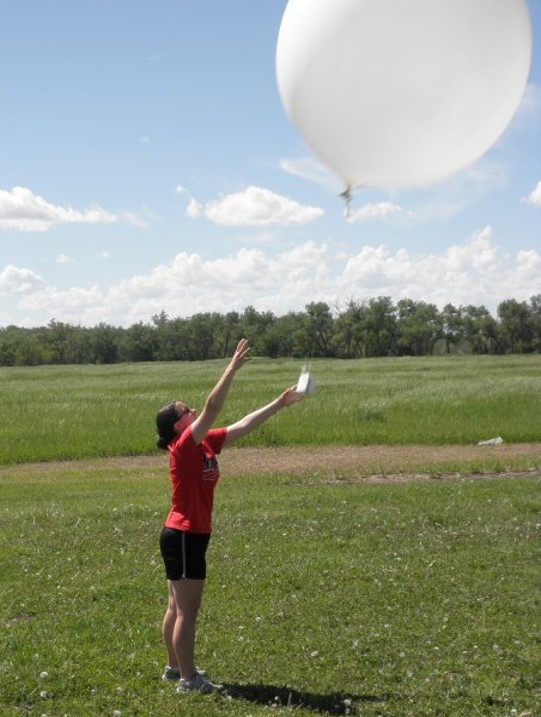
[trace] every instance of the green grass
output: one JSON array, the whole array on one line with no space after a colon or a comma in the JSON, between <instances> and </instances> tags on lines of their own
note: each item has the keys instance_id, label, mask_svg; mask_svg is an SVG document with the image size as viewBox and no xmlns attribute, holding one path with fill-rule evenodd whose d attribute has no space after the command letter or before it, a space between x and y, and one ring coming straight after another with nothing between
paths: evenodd
<instances>
[{"instance_id":1,"label":"green grass","mask_svg":"<svg viewBox=\"0 0 541 717\"><path fill-rule=\"evenodd\" d=\"M318 393L302 404L282 413L244 441L244 445L339 444L424 444L428 445L475 444L480 440L501 435L507 443L538 441L541 435L541 355L492 357L448 357L385 359L353 361L317 360L311 365L318 384ZM151 453L154 449L155 430L154 421L157 409L173 398L180 398L199 409L226 364L220 360L201 363L170 363L26 368L0 367L0 420L2 440L0 463ZM297 380L301 365L299 361L254 359L237 376L220 421L225 424L266 402Z\"/></svg>"},{"instance_id":2,"label":"green grass","mask_svg":"<svg viewBox=\"0 0 541 717\"><path fill-rule=\"evenodd\" d=\"M537 715L541 706L535 682L539 672L538 644L540 495L538 479L436 481L385 485L356 484L347 480L331 485L314 475L303 478L257 476L223 478L218 488L214 535L209 550L209 575L199 627L198 663L227 685L231 697L179 696L159 679L166 655L159 635L166 593L156 539L170 500L165 459L163 469L36 468L33 473L13 466L0 474L0 714L83 717L122 716L248 717L350 714L365 717L451 717Z\"/></svg>"},{"instance_id":3,"label":"green grass","mask_svg":"<svg viewBox=\"0 0 541 717\"><path fill-rule=\"evenodd\" d=\"M155 410L175 396L199 407L226 364L216 361L204 363L0 369L0 632L0 716L98 717L247 717L351 714L361 717L533 717L539 713L539 547L541 494L535 455L512 459L483 453L471 460L412 458L398 466L377 453L358 468L361 473L411 471L436 475L450 471L532 469L531 477L497 480L463 479L373 485L354 483L348 471L337 473L334 485L327 482L328 472L316 470L300 478L271 475L272 466L261 466L262 475L224 478L218 487L215 532L209 551L209 576L199 628L198 662L228 687L229 697L179 696L159 679L166 658L160 634L166 594L157 537L170 503L166 455L158 468L119 467L96 457L153 453ZM536 442L540 435L541 357L521 356L312 362L319 389L314 397L278 415L244 443L255 445L475 444L481 439L501 435L507 443ZM299 362L256 359L238 374L222 417L224 425L272 398L299 376ZM89 463L19 466L25 462L60 460L89 457Z\"/></svg>"}]
</instances>

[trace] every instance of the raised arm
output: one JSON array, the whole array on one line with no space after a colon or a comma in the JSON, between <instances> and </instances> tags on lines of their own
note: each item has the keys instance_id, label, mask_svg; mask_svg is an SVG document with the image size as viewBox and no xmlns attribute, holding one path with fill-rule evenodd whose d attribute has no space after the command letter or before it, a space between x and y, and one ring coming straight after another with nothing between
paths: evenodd
<instances>
[{"instance_id":1,"label":"raised arm","mask_svg":"<svg viewBox=\"0 0 541 717\"><path fill-rule=\"evenodd\" d=\"M201 413L192 423L192 433L195 443L200 444L213 424L223 407L228 392L236 372L249 360L250 345L246 339L242 339L237 346L233 356L225 370L215 386L209 394L206 400L205 405Z\"/></svg>"},{"instance_id":2,"label":"raised arm","mask_svg":"<svg viewBox=\"0 0 541 717\"><path fill-rule=\"evenodd\" d=\"M303 400L304 396L296 391L296 386L292 386L284 391L282 394L268 404L247 415L227 428L227 435L224 443L224 447L252 431L261 425L273 415L283 408L291 405L299 401Z\"/></svg>"}]
</instances>

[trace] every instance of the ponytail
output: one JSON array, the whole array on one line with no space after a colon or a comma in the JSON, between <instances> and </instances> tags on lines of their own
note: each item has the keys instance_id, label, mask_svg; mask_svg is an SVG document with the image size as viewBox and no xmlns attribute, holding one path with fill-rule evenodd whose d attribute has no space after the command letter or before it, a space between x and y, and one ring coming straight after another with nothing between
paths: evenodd
<instances>
[{"instance_id":1,"label":"ponytail","mask_svg":"<svg viewBox=\"0 0 541 717\"><path fill-rule=\"evenodd\" d=\"M163 435L159 435L157 440L156 443L157 447L162 450L167 451L170 441L164 436Z\"/></svg>"},{"instance_id":2,"label":"ponytail","mask_svg":"<svg viewBox=\"0 0 541 717\"><path fill-rule=\"evenodd\" d=\"M176 433L174 429L174 425L179 417L176 408L175 402L174 401L161 408L156 417L156 423L158 434L158 436L156 444L159 449L167 451L169 446L176 437Z\"/></svg>"}]
</instances>

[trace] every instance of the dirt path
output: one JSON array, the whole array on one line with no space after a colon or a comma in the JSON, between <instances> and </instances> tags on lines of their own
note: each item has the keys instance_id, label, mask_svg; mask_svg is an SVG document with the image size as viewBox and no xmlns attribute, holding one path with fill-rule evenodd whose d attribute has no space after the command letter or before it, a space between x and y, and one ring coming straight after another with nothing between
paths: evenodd
<instances>
[{"instance_id":1,"label":"dirt path","mask_svg":"<svg viewBox=\"0 0 541 717\"><path fill-rule=\"evenodd\" d=\"M541 477L541 443L487 446L334 446L254 448L231 448L224 451L219 460L223 477L265 473L304 476L316 475L323 480L399 481L438 477L456 478L466 475L458 470L461 463L466 465L470 474L486 477L492 476L537 475ZM64 462L39 463L0 467L0 477L7 474L36 475L63 471L117 468L130 469L166 470L167 458L164 453L149 456L122 457ZM521 469L516 468L515 459L520 459ZM498 471L494 471L495 460L499 463Z\"/></svg>"},{"instance_id":2,"label":"dirt path","mask_svg":"<svg viewBox=\"0 0 541 717\"><path fill-rule=\"evenodd\" d=\"M526 458L531 469L519 472L541 474L541 444L517 444L506 446L374 446L325 446L309 448L301 447L254 449L250 448L225 451L221 459L222 470L233 475L268 472L277 474L284 473L301 476L314 475L333 480L347 479L368 480L408 480L425 477L420 473L429 464L435 466L429 476L445 474L445 465L478 462L481 466L486 460L488 465L496 459ZM512 474L517 472L508 469L502 473ZM458 475L447 468L448 475Z\"/></svg>"}]
</instances>

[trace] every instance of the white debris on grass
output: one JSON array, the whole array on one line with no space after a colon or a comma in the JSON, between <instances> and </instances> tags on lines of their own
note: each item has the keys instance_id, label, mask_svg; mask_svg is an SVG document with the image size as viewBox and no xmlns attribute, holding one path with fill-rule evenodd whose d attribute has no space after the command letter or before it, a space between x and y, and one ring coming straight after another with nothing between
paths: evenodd
<instances>
[{"instance_id":1,"label":"white debris on grass","mask_svg":"<svg viewBox=\"0 0 541 717\"><path fill-rule=\"evenodd\" d=\"M479 441L478 444L479 446L488 445L499 445L503 443L504 443L504 441L502 437L498 436L493 438L485 440Z\"/></svg>"}]
</instances>

